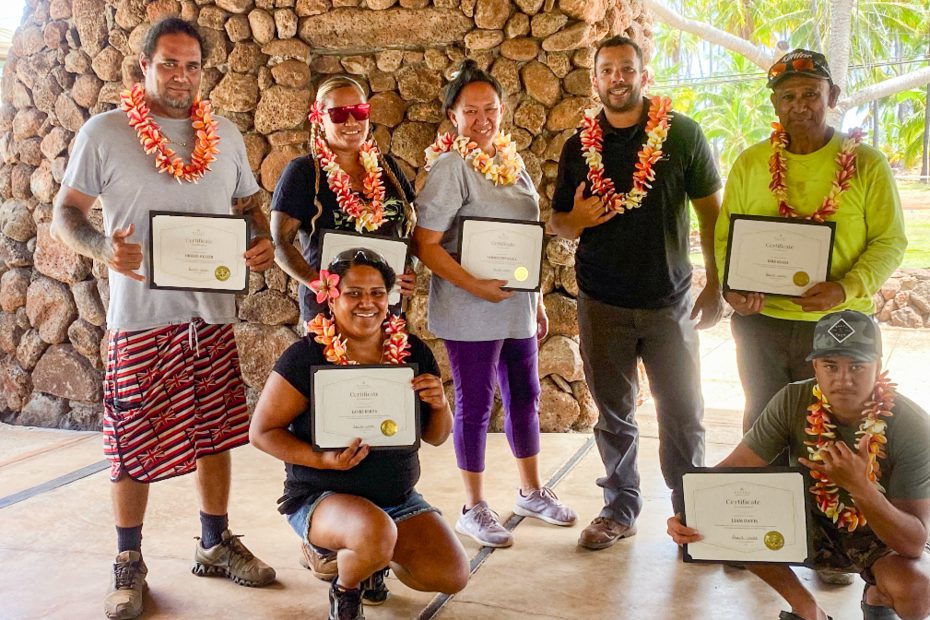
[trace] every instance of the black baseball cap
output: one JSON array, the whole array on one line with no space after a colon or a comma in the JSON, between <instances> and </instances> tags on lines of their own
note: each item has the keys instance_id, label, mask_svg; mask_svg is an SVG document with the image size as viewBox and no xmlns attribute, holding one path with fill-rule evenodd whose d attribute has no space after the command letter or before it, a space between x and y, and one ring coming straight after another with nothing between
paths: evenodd
<instances>
[{"instance_id":1,"label":"black baseball cap","mask_svg":"<svg viewBox=\"0 0 930 620\"><path fill-rule=\"evenodd\" d=\"M826 57L821 53L803 49L796 49L781 57L768 71L767 78L767 86L772 89L785 78L793 76L804 76L827 80L832 86L833 82Z\"/></svg>"},{"instance_id":2,"label":"black baseball cap","mask_svg":"<svg viewBox=\"0 0 930 620\"><path fill-rule=\"evenodd\" d=\"M820 319L816 324L813 341L813 351L806 357L807 361L828 356L839 356L846 357L862 362L872 362L881 358L882 352L880 331L874 320L867 315L857 311L846 310L829 314Z\"/></svg>"}]
</instances>

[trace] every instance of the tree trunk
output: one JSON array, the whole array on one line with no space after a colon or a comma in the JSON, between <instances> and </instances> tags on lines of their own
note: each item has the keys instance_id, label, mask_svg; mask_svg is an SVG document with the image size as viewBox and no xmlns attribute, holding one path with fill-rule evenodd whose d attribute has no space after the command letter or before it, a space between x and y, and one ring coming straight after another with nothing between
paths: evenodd
<instances>
[{"instance_id":1,"label":"tree trunk","mask_svg":"<svg viewBox=\"0 0 930 620\"><path fill-rule=\"evenodd\" d=\"M925 184L930 184L930 83L926 88L925 111L924 128L922 146L921 179Z\"/></svg>"},{"instance_id":2,"label":"tree trunk","mask_svg":"<svg viewBox=\"0 0 930 620\"><path fill-rule=\"evenodd\" d=\"M930 83L926 88L925 109L924 130L923 134L922 147L921 180L925 183L930 184ZM930 47L927 52L930 53Z\"/></svg>"},{"instance_id":3,"label":"tree trunk","mask_svg":"<svg viewBox=\"0 0 930 620\"><path fill-rule=\"evenodd\" d=\"M875 100L871 102L871 141L873 148L879 149L880 145L880 116L879 101Z\"/></svg>"},{"instance_id":4,"label":"tree trunk","mask_svg":"<svg viewBox=\"0 0 930 620\"><path fill-rule=\"evenodd\" d=\"M833 81L841 90L845 90L846 81L851 51L851 28L853 0L830 0L829 48L826 54L830 67Z\"/></svg>"}]
</instances>

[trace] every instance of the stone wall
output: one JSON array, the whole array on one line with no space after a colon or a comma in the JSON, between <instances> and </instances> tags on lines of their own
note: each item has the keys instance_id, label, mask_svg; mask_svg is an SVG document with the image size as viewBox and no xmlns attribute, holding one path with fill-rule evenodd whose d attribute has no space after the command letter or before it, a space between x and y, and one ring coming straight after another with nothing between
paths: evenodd
<instances>
[{"instance_id":1,"label":"stone wall","mask_svg":"<svg viewBox=\"0 0 930 620\"><path fill-rule=\"evenodd\" d=\"M307 151L305 117L315 84L328 75L346 72L366 79L372 91L374 131L380 145L399 159L407 175L422 185L423 148L444 128L438 92L460 60L470 56L496 75L508 93L505 126L513 135L542 197L543 218L548 217L560 148L578 122L590 94L591 44L609 34L626 33L651 51L651 20L639 0L226 0L29 0L3 75L0 120L0 405L4 422L73 428L99 428L107 282L105 269L51 241L48 230L52 207L74 135L89 116L116 107L119 91L140 78L136 59L148 24L164 15L177 15L200 24L208 42L202 91L244 134L251 165L268 199L286 162ZM552 239L547 246L543 288L551 322L551 336L541 345L542 427L549 432L590 427L597 413L582 377L575 313L574 243ZM296 339L296 283L275 268L252 276L249 294L240 299L237 333L250 400L254 402L278 353ZM424 273L408 311L414 330L428 340L450 380L443 344L424 328L428 275ZM100 211L93 212L93 221L101 227Z\"/></svg>"},{"instance_id":2,"label":"stone wall","mask_svg":"<svg viewBox=\"0 0 930 620\"><path fill-rule=\"evenodd\" d=\"M930 328L930 269L910 269L896 271L873 298L877 320L895 327L918 328Z\"/></svg>"}]
</instances>

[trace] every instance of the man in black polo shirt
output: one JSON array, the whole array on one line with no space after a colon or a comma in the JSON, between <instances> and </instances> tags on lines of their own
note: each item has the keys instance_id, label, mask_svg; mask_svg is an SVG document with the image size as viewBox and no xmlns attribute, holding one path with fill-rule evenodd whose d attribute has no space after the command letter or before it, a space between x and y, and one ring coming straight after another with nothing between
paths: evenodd
<instances>
[{"instance_id":1,"label":"man in black polo shirt","mask_svg":"<svg viewBox=\"0 0 930 620\"><path fill-rule=\"evenodd\" d=\"M722 302L713 253L713 231L720 204L720 180L708 145L697 123L680 114L667 111L668 100L642 98L641 89L649 82L641 50L632 40L615 36L597 45L593 81L604 108L598 116L588 116L582 130L566 142L562 152L550 226L559 236L580 240L576 256L580 340L586 378L600 413L594 432L607 475L597 480L604 491L605 507L581 534L578 545L599 550L636 533L635 521L643 506L637 468L638 430L634 416L638 388L637 359L643 359L656 405L659 429L661 467L676 511L682 510L681 477L685 468L704 465L703 403L700 383L698 329L714 325L722 315ZM688 198L697 212L708 283L692 307L690 298L689 225Z\"/></svg>"}]
</instances>

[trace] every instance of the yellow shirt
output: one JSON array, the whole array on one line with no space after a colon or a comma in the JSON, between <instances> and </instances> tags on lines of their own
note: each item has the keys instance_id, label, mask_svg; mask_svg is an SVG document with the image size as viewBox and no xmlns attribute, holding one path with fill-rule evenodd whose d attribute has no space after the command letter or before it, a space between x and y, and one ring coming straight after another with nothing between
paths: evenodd
<instances>
[{"instance_id":1,"label":"yellow shirt","mask_svg":"<svg viewBox=\"0 0 930 620\"><path fill-rule=\"evenodd\" d=\"M829 280L838 282L845 290L846 300L837 307L821 312L804 312L786 296L766 295L762 314L780 319L815 321L829 312L849 309L874 314L872 296L900 264L907 244L900 200L890 167L882 153L861 143L856 150L856 171L848 190L840 195L837 212L825 219L837 222ZM731 214L778 216L778 205L769 187L771 180L768 163L772 150L768 140L749 147L738 157L727 180L721 212L715 227L715 253L722 283ZM788 201L803 217L816 212L829 191L837 170L835 159L842 146L842 137L835 131L830 141L822 148L812 153L800 155L786 152Z\"/></svg>"}]
</instances>

